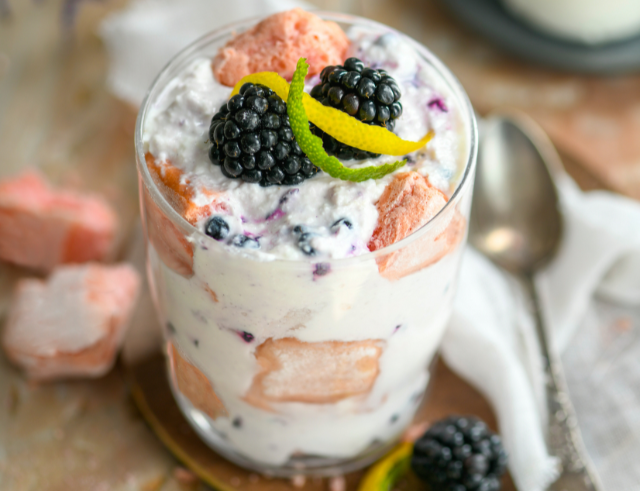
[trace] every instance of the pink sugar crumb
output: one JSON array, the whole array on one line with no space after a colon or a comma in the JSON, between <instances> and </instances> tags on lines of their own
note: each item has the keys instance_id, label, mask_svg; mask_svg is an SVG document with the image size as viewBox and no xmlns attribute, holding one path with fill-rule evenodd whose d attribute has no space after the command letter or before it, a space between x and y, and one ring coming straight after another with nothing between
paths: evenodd
<instances>
[{"instance_id":1,"label":"pink sugar crumb","mask_svg":"<svg viewBox=\"0 0 640 491\"><path fill-rule=\"evenodd\" d=\"M310 66L308 76L312 76L320 72L325 66L339 64L344 60L349 43L348 39L340 27L334 22L324 21L317 16L298 8L270 16L249 30L234 37L219 51L212 63L213 72L217 80L224 85L233 86L246 75L262 71L275 71L287 80L291 80L299 58L305 57Z\"/></svg>"},{"instance_id":2,"label":"pink sugar crumb","mask_svg":"<svg viewBox=\"0 0 640 491\"><path fill-rule=\"evenodd\" d=\"M331 478L330 477L329 486L329 491L346 491L346 480L344 476L340 475L341 476L335 476Z\"/></svg>"}]
</instances>

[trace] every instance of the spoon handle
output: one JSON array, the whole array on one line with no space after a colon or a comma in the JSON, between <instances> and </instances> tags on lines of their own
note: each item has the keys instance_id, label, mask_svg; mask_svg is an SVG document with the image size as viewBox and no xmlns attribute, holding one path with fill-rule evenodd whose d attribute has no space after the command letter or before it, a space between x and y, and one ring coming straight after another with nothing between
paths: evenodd
<instances>
[{"instance_id":1,"label":"spoon handle","mask_svg":"<svg viewBox=\"0 0 640 491\"><path fill-rule=\"evenodd\" d=\"M536 328L542 355L545 371L547 404L548 412L548 429L547 442L550 454L558 457L561 461L561 473L558 479L549 487L549 491L602 491L602 486L585 449L578 425L574 409L568 394L567 386L559 357L555 353L550 347L546 329L542 318L539 300L532 275L525 275L524 281L530 295Z\"/></svg>"}]
</instances>

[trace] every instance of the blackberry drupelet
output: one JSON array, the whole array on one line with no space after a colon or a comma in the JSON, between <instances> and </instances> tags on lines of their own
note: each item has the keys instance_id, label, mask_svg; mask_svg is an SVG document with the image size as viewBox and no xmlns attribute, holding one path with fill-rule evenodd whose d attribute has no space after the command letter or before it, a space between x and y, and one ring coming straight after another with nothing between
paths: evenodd
<instances>
[{"instance_id":1,"label":"blackberry drupelet","mask_svg":"<svg viewBox=\"0 0 640 491\"><path fill-rule=\"evenodd\" d=\"M209 134L212 145L209 151L209 157L212 163L220 166L223 174L229 178L239 178L250 183L258 183L262 186L281 185L295 185L313 176L319 171L301 150L293 135L286 110L286 103L269 88L263 85L248 83L243 85L238 94L232 97L212 118Z\"/></svg>"},{"instance_id":2,"label":"blackberry drupelet","mask_svg":"<svg viewBox=\"0 0 640 491\"><path fill-rule=\"evenodd\" d=\"M432 491L500 491L500 476L506 471L507 455L503 447L499 436L491 432L483 421L473 417L451 416L434 424L422 437L415 442L411 465L415 473L429 484Z\"/></svg>"},{"instance_id":3,"label":"blackberry drupelet","mask_svg":"<svg viewBox=\"0 0 640 491\"><path fill-rule=\"evenodd\" d=\"M395 126L395 120L402 115L402 106L399 100L401 96L399 88L395 80L387 74L385 70L379 69L365 68L363 62L356 58L350 58L345 61L344 66L326 66L321 73L321 82L312 89L311 96L325 105L334 107L368 124L381 126L393 131ZM343 144L313 125L311 125L312 132L323 139L323 145L326 152L343 160L374 158L380 155L365 151Z\"/></svg>"}]
</instances>

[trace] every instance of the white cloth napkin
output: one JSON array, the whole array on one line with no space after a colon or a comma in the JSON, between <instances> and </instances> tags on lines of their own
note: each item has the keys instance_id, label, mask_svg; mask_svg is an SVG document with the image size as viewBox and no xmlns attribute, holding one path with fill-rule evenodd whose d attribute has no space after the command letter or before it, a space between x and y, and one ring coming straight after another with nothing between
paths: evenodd
<instances>
[{"instance_id":1,"label":"white cloth napkin","mask_svg":"<svg viewBox=\"0 0 640 491\"><path fill-rule=\"evenodd\" d=\"M640 417L632 418L629 414L628 384L640 385L640 363L635 364L635 372L627 367L640 357L640 335L635 350L622 359L614 349L604 352L610 344L592 341L598 333L595 309L603 306L593 302L594 291L614 302L640 303L640 204L607 192L582 193L568 177L560 175L558 180L566 222L566 235L556 260L537 278L546 317L556 348L566 349L564 357L571 392L585 436L587 446L608 489L619 491L637 491L640 477L629 471L640 458ZM547 454L544 439L544 404L543 373L534 329L525 298L516 281L502 273L470 247L464 255L453 318L442 345L443 356L450 366L485 394L495 408L506 447L510 454L510 470L520 491L542 491L555 476L556 460ZM101 33L111 57L109 85L117 96L138 106L152 80L169 58L184 46L206 32L248 16L258 16L306 4L293 0L136 0L124 10L109 17L101 26ZM605 388L616 387L618 396L607 399L610 403L593 406L594 387L604 393L602 384L610 379ZM625 447L625 460L619 457L616 446L621 432L636 435ZM594 360L607 366L606 377L601 370L581 376ZM615 431L598 423L603 418L616 422ZM591 313L589 328L580 325L587 312ZM613 314L600 312L600 320ZM582 349L573 352L570 343ZM640 409L640 398L634 407Z\"/></svg>"},{"instance_id":2,"label":"white cloth napkin","mask_svg":"<svg viewBox=\"0 0 640 491\"><path fill-rule=\"evenodd\" d=\"M127 8L110 16L101 23L100 33L110 57L108 80L110 90L120 98L136 106L140 105L151 83L166 63L180 50L203 35L217 28L251 17L258 17L297 7L310 7L307 3L297 0L137 0L131 2Z\"/></svg>"}]
</instances>

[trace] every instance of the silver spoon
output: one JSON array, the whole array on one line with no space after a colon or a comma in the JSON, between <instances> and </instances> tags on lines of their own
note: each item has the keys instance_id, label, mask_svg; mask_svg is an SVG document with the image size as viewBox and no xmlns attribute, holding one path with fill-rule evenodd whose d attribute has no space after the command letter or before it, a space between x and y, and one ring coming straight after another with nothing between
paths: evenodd
<instances>
[{"instance_id":1,"label":"silver spoon","mask_svg":"<svg viewBox=\"0 0 640 491\"><path fill-rule=\"evenodd\" d=\"M549 423L547 443L551 454L560 458L562 467L560 477L549 489L555 491L601 491L602 486L585 451L559 359L550 348L541 314L539 301L534 284L534 273L554 256L562 237L562 222L557 191L552 178L550 166L560 166L559 157L540 128L525 116L517 113L506 113L490 117L483 127L470 222L469 241L496 264L520 278L530 296L546 374L546 391Z\"/></svg>"}]
</instances>

